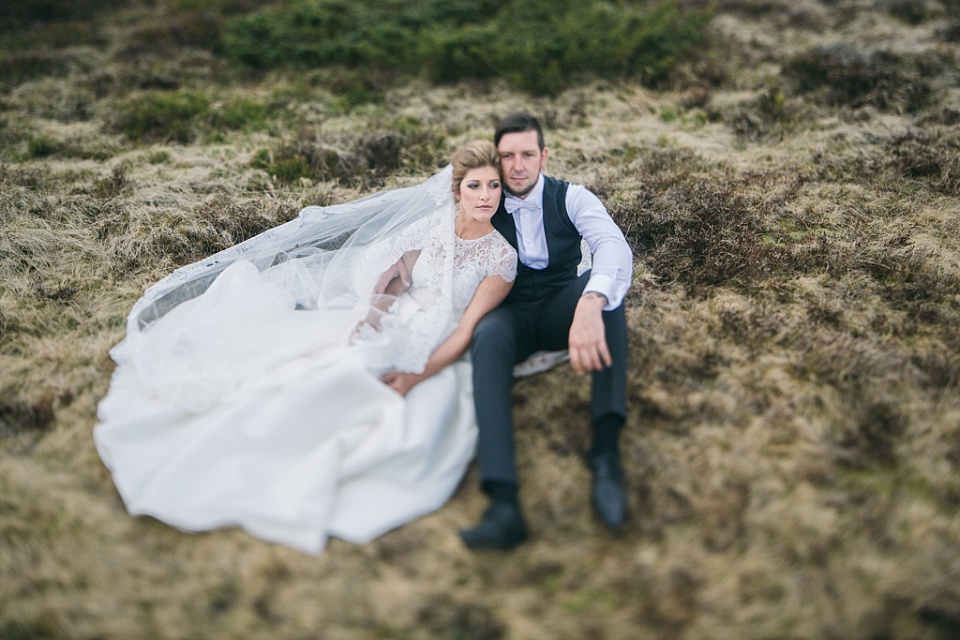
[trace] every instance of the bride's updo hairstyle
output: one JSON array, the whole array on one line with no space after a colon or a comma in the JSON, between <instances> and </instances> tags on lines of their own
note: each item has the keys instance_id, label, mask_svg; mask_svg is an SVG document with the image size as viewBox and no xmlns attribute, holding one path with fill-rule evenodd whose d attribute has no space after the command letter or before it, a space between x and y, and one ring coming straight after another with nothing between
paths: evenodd
<instances>
[{"instance_id":1,"label":"bride's updo hairstyle","mask_svg":"<svg viewBox=\"0 0 960 640\"><path fill-rule=\"evenodd\" d=\"M453 153L451 160L453 169L452 176L452 189L455 201L459 201L459 192L460 186L467 172L473 169L485 167L491 167L500 172L500 159L496 148L491 142L483 140L476 140L462 146Z\"/></svg>"}]
</instances>

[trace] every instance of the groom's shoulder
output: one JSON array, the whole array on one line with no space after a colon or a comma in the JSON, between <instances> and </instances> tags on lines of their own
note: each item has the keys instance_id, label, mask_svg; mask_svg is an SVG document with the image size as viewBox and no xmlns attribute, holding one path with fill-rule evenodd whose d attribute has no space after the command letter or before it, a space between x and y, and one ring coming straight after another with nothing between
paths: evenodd
<instances>
[{"instance_id":1,"label":"groom's shoulder","mask_svg":"<svg viewBox=\"0 0 960 640\"><path fill-rule=\"evenodd\" d=\"M581 190L590 192L589 188L582 184L550 176L544 175L545 184L551 184L553 188L561 188L566 191L571 190L577 191Z\"/></svg>"},{"instance_id":2,"label":"groom's shoulder","mask_svg":"<svg viewBox=\"0 0 960 640\"><path fill-rule=\"evenodd\" d=\"M543 176L545 183L556 185L567 185L572 184L565 180L544 174Z\"/></svg>"}]
</instances>

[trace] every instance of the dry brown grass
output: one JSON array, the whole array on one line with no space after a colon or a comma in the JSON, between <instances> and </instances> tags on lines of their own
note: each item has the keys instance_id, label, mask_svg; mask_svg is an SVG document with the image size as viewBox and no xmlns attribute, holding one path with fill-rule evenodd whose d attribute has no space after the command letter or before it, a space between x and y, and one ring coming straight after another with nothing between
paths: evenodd
<instances>
[{"instance_id":1,"label":"dry brown grass","mask_svg":"<svg viewBox=\"0 0 960 640\"><path fill-rule=\"evenodd\" d=\"M0 78L0 351L0 638L774 638L952 638L960 624L960 133L956 2L718 1L714 40L729 49L679 74L670 92L603 83L535 100L494 84L393 88L358 102L354 79L338 90L324 73L242 79L190 44L198 32L220 28L212 18L180 37L175 22L150 23L135 2L114 22L99 18L96 41L66 50L21 46ZM144 288L172 270L293 217L305 204L337 202L420 178L462 140L488 136L495 117L522 107L541 114L549 129L552 173L589 185L604 198L638 255L636 283L627 301L631 341L630 420L622 442L633 516L623 535L607 534L589 513L586 469L588 384L564 366L515 386L522 493L534 540L510 554L467 552L455 535L484 508L473 470L445 508L360 547L334 540L323 555L311 558L228 530L188 536L154 520L127 516L89 436L113 367L107 350L123 336L125 315ZM125 136L114 124L130 97L201 91L209 102L180 145ZM284 178L275 162L303 157L306 172ZM333 157L352 161L346 172L331 171ZM149 42L169 48L165 58L151 57Z\"/></svg>"}]
</instances>

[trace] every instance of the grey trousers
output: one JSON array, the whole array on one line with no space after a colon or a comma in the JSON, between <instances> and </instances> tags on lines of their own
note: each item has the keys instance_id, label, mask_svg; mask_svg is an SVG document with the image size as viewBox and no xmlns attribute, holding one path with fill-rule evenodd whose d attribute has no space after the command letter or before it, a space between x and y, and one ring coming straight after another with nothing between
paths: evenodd
<instances>
[{"instance_id":1,"label":"grey trousers","mask_svg":"<svg viewBox=\"0 0 960 640\"><path fill-rule=\"evenodd\" d=\"M516 290L496 309L487 314L476 327L471 347L475 404L479 431L478 458L481 483L502 482L518 486L512 407L513 366L539 350L560 350L568 348L568 335L576 306L589 278L589 271L564 286L538 294L535 287L528 287L527 295L516 296ZM591 421L612 414L626 418L627 329L623 304L617 309L603 313L607 341L613 362L612 366L592 374Z\"/></svg>"}]
</instances>

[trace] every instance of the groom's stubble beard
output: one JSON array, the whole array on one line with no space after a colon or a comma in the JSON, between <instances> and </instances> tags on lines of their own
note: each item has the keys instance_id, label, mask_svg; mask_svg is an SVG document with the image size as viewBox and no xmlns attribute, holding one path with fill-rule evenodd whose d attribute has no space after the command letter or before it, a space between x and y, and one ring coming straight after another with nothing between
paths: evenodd
<instances>
[{"instance_id":1,"label":"groom's stubble beard","mask_svg":"<svg viewBox=\"0 0 960 640\"><path fill-rule=\"evenodd\" d=\"M508 180L502 180L504 191L515 197L522 199L529 195L536 186L539 179L539 171L537 175L526 188L516 191L510 187Z\"/></svg>"}]
</instances>

